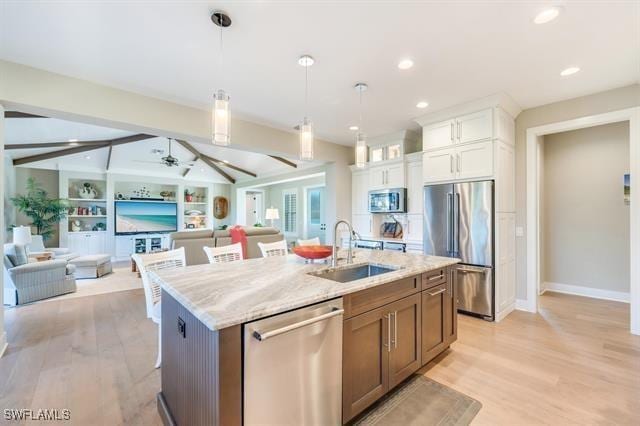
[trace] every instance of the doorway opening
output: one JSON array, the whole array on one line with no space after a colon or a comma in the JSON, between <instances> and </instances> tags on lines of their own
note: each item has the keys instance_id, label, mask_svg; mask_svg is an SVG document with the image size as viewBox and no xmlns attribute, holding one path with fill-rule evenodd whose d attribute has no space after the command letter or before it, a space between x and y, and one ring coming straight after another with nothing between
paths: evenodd
<instances>
[{"instance_id":1,"label":"doorway opening","mask_svg":"<svg viewBox=\"0 0 640 426\"><path fill-rule=\"evenodd\" d=\"M543 190L543 165L544 137L548 135L614 123L627 122L629 129L629 165L630 185L632 189L640 174L640 108L637 107L530 128L526 132L527 232L526 236L527 244L527 299L522 309L532 312L537 312L540 289L543 279L544 257L543 212L544 207ZM633 193L629 204L629 275L630 329L633 334L640 334L640 262L636 262L640 255L640 203L633 199ZM620 197L623 203L623 176L620 176ZM566 168L574 168L573 164L567 164ZM555 184L562 185L562 181Z\"/></svg>"},{"instance_id":2,"label":"doorway opening","mask_svg":"<svg viewBox=\"0 0 640 426\"><path fill-rule=\"evenodd\" d=\"M326 239L325 204L325 185L318 186L308 186L304 188L304 211L303 215L304 219L304 227L303 231L304 239L309 239L318 238L321 244L325 243Z\"/></svg>"}]
</instances>

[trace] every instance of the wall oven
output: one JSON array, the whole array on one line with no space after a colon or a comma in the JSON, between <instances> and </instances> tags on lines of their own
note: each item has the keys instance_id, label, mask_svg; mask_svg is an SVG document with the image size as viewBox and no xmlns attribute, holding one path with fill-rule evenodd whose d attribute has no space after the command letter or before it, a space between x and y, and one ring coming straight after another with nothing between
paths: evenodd
<instances>
[{"instance_id":1,"label":"wall oven","mask_svg":"<svg viewBox=\"0 0 640 426\"><path fill-rule=\"evenodd\" d=\"M369 213L406 213L406 188L396 188L394 189L390 189L369 191Z\"/></svg>"}]
</instances>

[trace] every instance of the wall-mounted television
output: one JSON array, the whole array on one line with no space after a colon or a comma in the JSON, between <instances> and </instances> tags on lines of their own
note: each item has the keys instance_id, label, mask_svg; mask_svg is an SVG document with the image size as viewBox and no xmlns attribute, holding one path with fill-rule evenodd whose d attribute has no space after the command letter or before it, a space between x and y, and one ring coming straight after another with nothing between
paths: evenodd
<instances>
[{"instance_id":1,"label":"wall-mounted television","mask_svg":"<svg viewBox=\"0 0 640 426\"><path fill-rule=\"evenodd\" d=\"M136 201L115 201L115 235L122 235L144 233L164 233L177 231L177 204L170 202Z\"/></svg>"}]
</instances>

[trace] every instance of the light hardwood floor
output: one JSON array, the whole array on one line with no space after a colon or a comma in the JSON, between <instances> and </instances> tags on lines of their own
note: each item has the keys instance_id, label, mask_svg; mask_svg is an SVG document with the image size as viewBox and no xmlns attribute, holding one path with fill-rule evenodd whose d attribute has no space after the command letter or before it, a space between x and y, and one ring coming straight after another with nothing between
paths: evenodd
<instances>
[{"instance_id":1,"label":"light hardwood floor","mask_svg":"<svg viewBox=\"0 0 640 426\"><path fill-rule=\"evenodd\" d=\"M473 424L510 425L533 424L640 424L640 337L628 334L628 305L573 296L550 294L541 297L541 311L539 316L516 311L499 324L459 316L459 339L451 349L421 371L431 378L477 399L484 405ZM0 408L71 408L72 424L108 424L159 425L154 396L160 387L159 370L153 369L157 343L156 326L145 317L142 289L82 298L56 301L7 310L5 314L10 347L0 362Z\"/></svg>"},{"instance_id":2,"label":"light hardwood floor","mask_svg":"<svg viewBox=\"0 0 640 426\"><path fill-rule=\"evenodd\" d=\"M540 313L536 315L517 311L496 325L459 315L459 338L452 348L422 370L428 377L479 400L484 405L472 424L510 425L537 424L567 425L572 424L640 424L640 337L629 334L629 305L620 303L552 293L540 297Z\"/></svg>"}]
</instances>

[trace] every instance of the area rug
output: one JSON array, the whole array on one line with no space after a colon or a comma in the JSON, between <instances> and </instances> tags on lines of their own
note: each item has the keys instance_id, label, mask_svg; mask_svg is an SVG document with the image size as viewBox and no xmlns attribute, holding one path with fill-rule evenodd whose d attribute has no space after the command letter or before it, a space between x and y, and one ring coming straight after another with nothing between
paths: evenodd
<instances>
[{"instance_id":1,"label":"area rug","mask_svg":"<svg viewBox=\"0 0 640 426\"><path fill-rule=\"evenodd\" d=\"M453 425L460 426L469 424L480 410L482 406L480 402L441 384L421 375L414 375L393 392L382 399L353 424L358 425L378 425L382 426L393 425L439 425L446 426Z\"/></svg>"}]
</instances>

